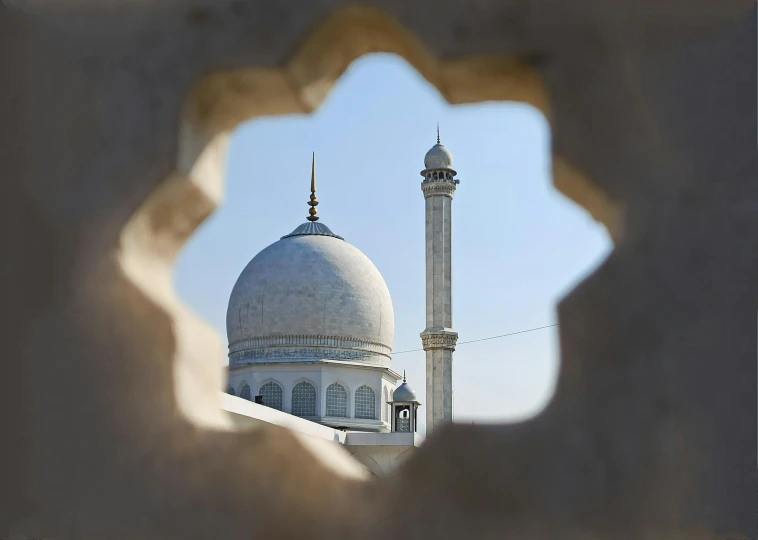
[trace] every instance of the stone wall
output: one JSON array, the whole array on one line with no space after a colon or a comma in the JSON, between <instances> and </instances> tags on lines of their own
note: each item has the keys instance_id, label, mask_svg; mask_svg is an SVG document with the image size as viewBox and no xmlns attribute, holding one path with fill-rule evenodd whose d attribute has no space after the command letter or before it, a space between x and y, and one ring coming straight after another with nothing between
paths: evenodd
<instances>
[{"instance_id":1,"label":"stone wall","mask_svg":"<svg viewBox=\"0 0 758 540\"><path fill-rule=\"evenodd\" d=\"M375 1L145 0L7 0L0 5L0 161L3 165L2 360L0 416L5 437L0 475L0 538L251 538L283 538L382 538L679 539L756 537L756 299L758 295L758 229L756 133L756 11L749 0L525 0L505 2L461 0ZM235 431L220 410L222 341L176 298L171 271L177 251L223 198L224 158L230 130L255 116L312 112L352 60L375 50L398 53L454 103L499 100L522 100L542 110L552 126L554 185L608 227L616 246L609 258L559 304L561 372L553 402L538 418L514 426L450 426L435 433L395 474L371 482L334 477L333 466L283 428Z\"/></svg>"}]
</instances>

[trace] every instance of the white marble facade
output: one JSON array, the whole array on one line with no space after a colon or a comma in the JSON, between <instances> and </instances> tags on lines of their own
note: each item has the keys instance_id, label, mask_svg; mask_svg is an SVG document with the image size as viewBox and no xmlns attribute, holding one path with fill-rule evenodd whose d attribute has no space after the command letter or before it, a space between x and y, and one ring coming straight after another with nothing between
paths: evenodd
<instances>
[{"instance_id":1,"label":"white marble facade","mask_svg":"<svg viewBox=\"0 0 758 540\"><path fill-rule=\"evenodd\" d=\"M264 395L264 405L332 427L350 430L384 432L390 431L389 402L399 379L399 375L389 369L375 369L356 364L334 361L306 362L267 364L256 364L230 370L228 393L254 401L255 396Z\"/></svg>"},{"instance_id":2,"label":"white marble facade","mask_svg":"<svg viewBox=\"0 0 758 540\"><path fill-rule=\"evenodd\" d=\"M394 313L390 293L380 272L364 254L317 220L315 208L315 162L309 220L258 253L243 270L233 288L227 309L227 329L229 344L229 383L227 393L253 401L257 398L266 406L339 429L375 432L390 431L389 402L401 376L390 369L392 343L394 336Z\"/></svg>"}]
</instances>

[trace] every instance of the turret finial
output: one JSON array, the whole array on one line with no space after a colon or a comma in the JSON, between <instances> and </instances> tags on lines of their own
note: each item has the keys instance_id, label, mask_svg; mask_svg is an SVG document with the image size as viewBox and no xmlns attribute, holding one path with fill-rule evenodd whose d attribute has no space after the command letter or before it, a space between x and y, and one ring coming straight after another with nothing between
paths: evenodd
<instances>
[{"instance_id":1,"label":"turret finial","mask_svg":"<svg viewBox=\"0 0 758 540\"><path fill-rule=\"evenodd\" d=\"M440 144L440 137L439 122L437 122L437 144Z\"/></svg>"},{"instance_id":2,"label":"turret finial","mask_svg":"<svg viewBox=\"0 0 758 540\"><path fill-rule=\"evenodd\" d=\"M406 383L406 373L404 369L403 376L403 383Z\"/></svg>"},{"instance_id":3,"label":"turret finial","mask_svg":"<svg viewBox=\"0 0 758 540\"><path fill-rule=\"evenodd\" d=\"M315 208L318 204L316 197L316 188L315 165L315 152L313 152L312 161L311 188L311 193L309 202L307 204L311 207L309 210L309 215L306 220L313 222L318 221L319 217L317 215L317 209Z\"/></svg>"}]
</instances>

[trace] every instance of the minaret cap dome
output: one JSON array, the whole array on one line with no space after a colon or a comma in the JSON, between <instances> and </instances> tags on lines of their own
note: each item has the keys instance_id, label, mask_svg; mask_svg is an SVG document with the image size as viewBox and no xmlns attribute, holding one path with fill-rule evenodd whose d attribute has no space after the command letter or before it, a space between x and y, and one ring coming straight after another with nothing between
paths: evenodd
<instances>
[{"instance_id":1,"label":"minaret cap dome","mask_svg":"<svg viewBox=\"0 0 758 540\"><path fill-rule=\"evenodd\" d=\"M424 160L425 169L452 169L453 165L453 157L450 151L445 146L440 143L436 143L426 154Z\"/></svg>"},{"instance_id":2,"label":"minaret cap dome","mask_svg":"<svg viewBox=\"0 0 758 540\"><path fill-rule=\"evenodd\" d=\"M393 402L414 402L418 403L417 397L415 393L408 383L404 381L401 385L397 387L393 393Z\"/></svg>"}]
</instances>

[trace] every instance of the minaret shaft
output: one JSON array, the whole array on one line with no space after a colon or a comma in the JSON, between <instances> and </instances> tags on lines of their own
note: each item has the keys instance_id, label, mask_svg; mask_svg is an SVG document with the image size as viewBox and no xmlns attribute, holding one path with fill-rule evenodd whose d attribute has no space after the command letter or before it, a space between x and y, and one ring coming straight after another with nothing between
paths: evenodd
<instances>
[{"instance_id":1,"label":"minaret shaft","mask_svg":"<svg viewBox=\"0 0 758 540\"><path fill-rule=\"evenodd\" d=\"M426 324L427 328L452 328L452 267L451 263L452 211L452 198L444 195L436 195L425 198L426 214L426 259L427 309Z\"/></svg>"},{"instance_id":2,"label":"minaret shaft","mask_svg":"<svg viewBox=\"0 0 758 540\"><path fill-rule=\"evenodd\" d=\"M453 388L452 373L453 353L458 335L452 330L452 200L457 183L446 170L444 174L438 174L436 178L427 178L422 184L425 198L426 260L426 328L421 335L426 357L426 379L427 384L426 405L426 425L427 435L443 424L451 422L453 418Z\"/></svg>"}]
</instances>

